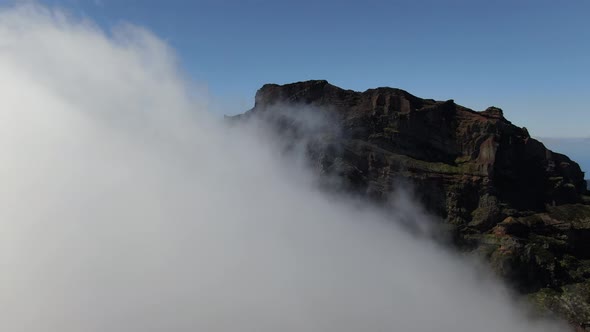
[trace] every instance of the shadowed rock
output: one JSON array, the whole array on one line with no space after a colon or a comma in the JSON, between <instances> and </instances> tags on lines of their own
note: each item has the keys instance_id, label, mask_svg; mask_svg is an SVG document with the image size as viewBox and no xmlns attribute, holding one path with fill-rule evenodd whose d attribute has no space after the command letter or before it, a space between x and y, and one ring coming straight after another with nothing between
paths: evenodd
<instances>
[{"instance_id":1,"label":"shadowed rock","mask_svg":"<svg viewBox=\"0 0 590 332\"><path fill-rule=\"evenodd\" d=\"M274 123L278 133L290 143L305 139L311 165L324 177L339 181L326 181L332 189L358 195L377 203L384 203L400 183L412 183L418 197L430 211L444 220L445 229L450 229L457 246L486 258L497 273L505 278L518 290L527 294L542 309L557 313L579 326L589 323L590 310L590 284L590 210L587 183L578 164L566 156L549 150L539 141L531 138L526 128L516 126L506 119L502 110L494 106L478 112L456 104L453 100L441 101L419 98L403 90L391 88L377 88L359 92L341 89L322 79L283 85L266 84L257 92L254 109L230 119L237 121L258 117ZM292 112L307 108L329 120L330 126L315 126L312 132ZM567 306L558 306L565 301L569 301ZM574 291L581 295L572 299Z\"/></svg>"},{"instance_id":2,"label":"shadowed rock","mask_svg":"<svg viewBox=\"0 0 590 332\"><path fill-rule=\"evenodd\" d=\"M350 183L350 188L378 199L388 197L394 179L400 175L413 181L419 188L418 192L431 193L424 200L428 207L454 224L465 225L471 222L490 229L500 216L490 216L492 220L481 214L472 215L480 205L486 208L491 200L510 208L537 211L543 210L546 204L580 203L586 188L583 174L577 164L565 156L546 149L543 144L531 137L526 129L517 127L505 119L501 108L491 107L479 113L456 104L453 100L439 101L418 98L402 90L389 88L380 88L359 92L341 89L322 80L282 85L266 84L257 93L255 107L246 113L247 116L275 112L286 105L311 105L317 107L317 112L328 112L341 131L338 138L330 142L339 147L329 154L320 154L322 159L317 165L331 165L333 159L341 159L345 170L341 176Z\"/></svg>"}]
</instances>

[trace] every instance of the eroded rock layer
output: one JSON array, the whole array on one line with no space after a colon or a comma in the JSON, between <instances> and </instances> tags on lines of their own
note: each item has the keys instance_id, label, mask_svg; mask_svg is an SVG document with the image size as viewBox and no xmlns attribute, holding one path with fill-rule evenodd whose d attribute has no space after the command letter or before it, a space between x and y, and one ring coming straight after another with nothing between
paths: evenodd
<instances>
[{"instance_id":1,"label":"eroded rock layer","mask_svg":"<svg viewBox=\"0 0 590 332\"><path fill-rule=\"evenodd\" d=\"M458 248L485 256L497 272L542 308L557 313L582 328L590 323L590 204L583 173L578 164L566 156L549 150L539 141L531 138L526 128L518 127L506 119L501 109L494 107L478 112L456 104L453 100L439 101L418 98L405 91L391 88L380 88L359 92L341 89L324 81L307 81L285 85L267 84L257 91L255 108L233 119L258 117L271 121L283 137L295 141L307 138L309 159L319 173L327 178L336 179L338 189L378 202L385 202L399 184L410 182L428 210L441 218L453 235Z\"/></svg>"}]
</instances>

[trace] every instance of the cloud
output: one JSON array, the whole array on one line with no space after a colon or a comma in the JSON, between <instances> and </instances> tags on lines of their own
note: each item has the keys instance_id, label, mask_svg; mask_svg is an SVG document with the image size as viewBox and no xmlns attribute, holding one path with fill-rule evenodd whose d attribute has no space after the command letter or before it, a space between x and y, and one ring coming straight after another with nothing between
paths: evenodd
<instances>
[{"instance_id":1,"label":"cloud","mask_svg":"<svg viewBox=\"0 0 590 332\"><path fill-rule=\"evenodd\" d=\"M206 111L206 100L197 100L176 65L175 53L149 31L129 24L104 33L92 23L38 6L26 5L0 12L0 262L0 330L13 332L266 331L558 331L564 327L556 323L529 320L500 283L482 276L473 266L429 242L410 235L392 221L394 217L344 199L334 200L314 187L314 178L301 166L282 156L255 127L228 127ZM411 211L405 201L404 215Z\"/></svg>"}]
</instances>

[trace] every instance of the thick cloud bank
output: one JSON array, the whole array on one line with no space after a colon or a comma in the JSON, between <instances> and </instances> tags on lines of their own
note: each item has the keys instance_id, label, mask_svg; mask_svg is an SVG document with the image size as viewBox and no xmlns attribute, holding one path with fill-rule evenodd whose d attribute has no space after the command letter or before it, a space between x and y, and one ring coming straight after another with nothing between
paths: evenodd
<instances>
[{"instance_id":1,"label":"thick cloud bank","mask_svg":"<svg viewBox=\"0 0 590 332\"><path fill-rule=\"evenodd\" d=\"M472 267L430 243L418 240L397 227L391 218L361 206L331 199L314 189L313 178L304 169L284 159L254 130L236 127L229 129L210 115L180 77L171 51L158 38L138 27L122 26L107 34L90 23L39 7L25 6L0 12L0 330L14 332L112 332L187 331L230 332L313 331L336 332L368 331L490 331L557 331L564 327L550 322L531 322L509 299L507 292L496 281L482 281Z\"/></svg>"}]
</instances>

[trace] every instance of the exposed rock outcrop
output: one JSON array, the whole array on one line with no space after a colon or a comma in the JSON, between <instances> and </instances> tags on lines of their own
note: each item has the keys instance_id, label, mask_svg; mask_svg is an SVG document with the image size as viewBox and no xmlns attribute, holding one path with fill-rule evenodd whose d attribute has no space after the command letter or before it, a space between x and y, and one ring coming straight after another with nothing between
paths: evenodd
<instances>
[{"instance_id":1,"label":"exposed rock outcrop","mask_svg":"<svg viewBox=\"0 0 590 332\"><path fill-rule=\"evenodd\" d=\"M478 112L456 104L453 100L439 101L418 98L405 91L391 88L380 88L359 92L341 89L324 81L309 81L284 85L266 84L256 93L255 108L233 119L260 116L276 124L282 134L296 139L303 129L283 110L290 105L310 107L326 116L334 126L315 128L315 144L309 144L310 159L320 173L340 179L340 188L378 202L385 201L401 178L414 184L417 195L431 212L441 217L452 230L457 244L461 249L480 254L488 259L496 271L542 307L558 313L580 326L590 323L590 295L590 262L590 210L586 181L579 165L566 156L549 150L540 142L530 137L527 129L516 126L506 119L501 109L494 107Z\"/></svg>"}]
</instances>

